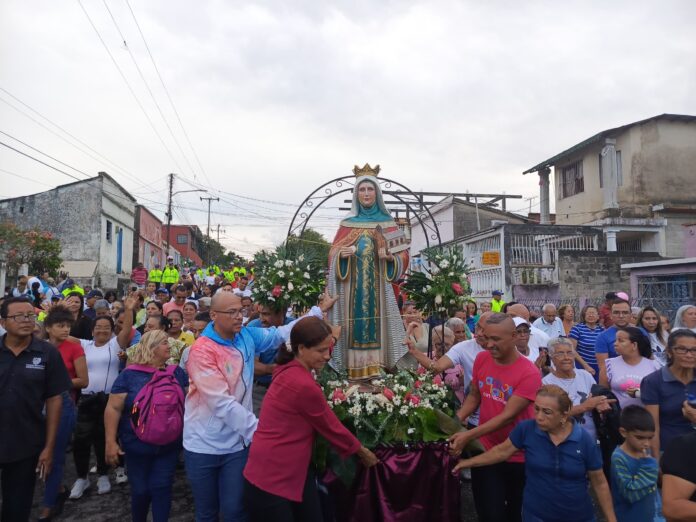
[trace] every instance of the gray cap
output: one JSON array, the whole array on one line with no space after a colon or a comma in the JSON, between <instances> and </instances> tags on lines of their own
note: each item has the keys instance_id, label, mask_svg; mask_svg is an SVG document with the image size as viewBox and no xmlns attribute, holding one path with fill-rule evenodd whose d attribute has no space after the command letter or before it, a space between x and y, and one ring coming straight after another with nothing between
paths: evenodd
<instances>
[{"instance_id":1,"label":"gray cap","mask_svg":"<svg viewBox=\"0 0 696 522\"><path fill-rule=\"evenodd\" d=\"M94 310L101 309L109 309L110 307L109 302L104 299L100 299L95 302L95 303L93 307Z\"/></svg>"}]
</instances>

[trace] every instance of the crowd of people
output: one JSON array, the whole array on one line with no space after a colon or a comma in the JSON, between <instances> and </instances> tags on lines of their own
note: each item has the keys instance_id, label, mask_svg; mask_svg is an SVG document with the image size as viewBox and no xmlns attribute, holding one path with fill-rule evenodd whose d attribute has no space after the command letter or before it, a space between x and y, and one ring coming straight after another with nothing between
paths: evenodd
<instances>
[{"instance_id":1,"label":"crowd of people","mask_svg":"<svg viewBox=\"0 0 696 522\"><path fill-rule=\"evenodd\" d=\"M175 471L182 459L193 496L195 520L314 521L325 517L310 454L317 434L328 440L341 456L356 455L364 467L379 466L378 458L338 421L313 377L327 365L340 331L325 320L337 298L327 294L300 318L253 302L254 267L179 269L170 258L165 267L147 271L139 264L124 295L80 286L69 278L56 282L47 275L18 278L17 286L6 291L0 307L0 467L2 486L2 521L29 521L37 475L44 489L38 520L58 518L68 498L77 503L93 486L89 473L96 473L96 494L109 494L113 483L129 483L132 520L169 520ZM696 306L682 306L672 322L653 307L632 308L627 294L611 292L601 306L585 306L578 315L572 306L543 305L537 318L523 303L505 302L500 291L489 301L471 302L443 323L423 316L408 299L400 306L408 350L417 363L443 378L454 393L458 417L465 429L449 438L450 453L458 457L474 438L484 446L484 454L462 458L452 471L470 482L479 521L591 521L598 505L607 521L696 520ZM71 452L77 478L70 488L62 485L66 458Z\"/></svg>"}]
</instances>

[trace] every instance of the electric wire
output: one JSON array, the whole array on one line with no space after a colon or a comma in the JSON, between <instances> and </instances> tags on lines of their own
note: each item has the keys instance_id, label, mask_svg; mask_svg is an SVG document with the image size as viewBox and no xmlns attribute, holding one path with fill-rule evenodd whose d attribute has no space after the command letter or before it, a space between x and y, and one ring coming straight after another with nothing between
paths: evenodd
<instances>
[{"instance_id":1,"label":"electric wire","mask_svg":"<svg viewBox=\"0 0 696 522\"><path fill-rule=\"evenodd\" d=\"M84 175L88 178L94 177L89 174L81 170L71 166L46 153L9 134L1 130L0 129L0 133L8 137L34 151L42 155L47 157L56 162L60 164Z\"/></svg>"}]
</instances>

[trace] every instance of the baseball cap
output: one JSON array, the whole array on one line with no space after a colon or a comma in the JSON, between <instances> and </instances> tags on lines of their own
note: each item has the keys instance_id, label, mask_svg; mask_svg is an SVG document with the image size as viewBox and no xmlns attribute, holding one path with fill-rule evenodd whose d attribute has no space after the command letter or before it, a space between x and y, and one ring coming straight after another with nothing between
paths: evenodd
<instances>
[{"instance_id":1,"label":"baseball cap","mask_svg":"<svg viewBox=\"0 0 696 522\"><path fill-rule=\"evenodd\" d=\"M518 317L513 317L513 320L516 328L519 326L523 324L529 326L530 326L530 324L526 319L516 316Z\"/></svg>"},{"instance_id":2,"label":"baseball cap","mask_svg":"<svg viewBox=\"0 0 696 522\"><path fill-rule=\"evenodd\" d=\"M161 287L156 290L155 294L157 294L161 293L169 295L169 293L167 289L163 287Z\"/></svg>"},{"instance_id":3,"label":"baseball cap","mask_svg":"<svg viewBox=\"0 0 696 522\"><path fill-rule=\"evenodd\" d=\"M96 297L102 298L104 297L102 292L98 290L94 289L95 290L91 290L87 295L87 298L91 298Z\"/></svg>"},{"instance_id":4,"label":"baseball cap","mask_svg":"<svg viewBox=\"0 0 696 522\"><path fill-rule=\"evenodd\" d=\"M494 290L492 293L493 296L498 295L502 296L503 294L503 292L499 290Z\"/></svg>"},{"instance_id":5,"label":"baseball cap","mask_svg":"<svg viewBox=\"0 0 696 522\"><path fill-rule=\"evenodd\" d=\"M94 310L103 309L108 309L110 308L109 303L106 299L100 299L95 302L94 306Z\"/></svg>"},{"instance_id":6,"label":"baseball cap","mask_svg":"<svg viewBox=\"0 0 696 522\"><path fill-rule=\"evenodd\" d=\"M627 293L623 292L618 292L614 295L616 295L616 298L621 299L627 301L629 301L629 297Z\"/></svg>"}]
</instances>

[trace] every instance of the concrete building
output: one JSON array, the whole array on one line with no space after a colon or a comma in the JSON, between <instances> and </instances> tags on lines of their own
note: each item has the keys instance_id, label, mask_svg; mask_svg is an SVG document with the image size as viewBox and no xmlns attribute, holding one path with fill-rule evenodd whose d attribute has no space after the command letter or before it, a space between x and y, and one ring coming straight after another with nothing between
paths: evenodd
<instances>
[{"instance_id":1,"label":"concrete building","mask_svg":"<svg viewBox=\"0 0 696 522\"><path fill-rule=\"evenodd\" d=\"M156 263L161 267L166 264L166 255L162 239L162 222L150 211L145 207L141 205L137 205L135 215L135 230L133 246L133 265L141 262L149 271Z\"/></svg>"},{"instance_id":2,"label":"concrete building","mask_svg":"<svg viewBox=\"0 0 696 522\"><path fill-rule=\"evenodd\" d=\"M504 211L489 205L478 205L453 196L448 196L430 207L431 219L426 212L420 212L420 218L426 223L424 228L417 217L412 217L410 223L411 235L410 254L414 264L418 265L420 253L427 245L425 233L430 234L430 243L432 247L436 244L433 237L434 229L432 223L433 219L437 225L442 243L447 243L459 238L487 229L493 225L502 223L519 224L527 223L528 219L520 215Z\"/></svg>"},{"instance_id":3,"label":"concrete building","mask_svg":"<svg viewBox=\"0 0 696 522\"><path fill-rule=\"evenodd\" d=\"M166 224L162 226L164 249L166 253L167 238L171 238L171 247L177 249L182 258L182 262L186 262L191 263L197 266L203 266L202 240L203 236L202 231L195 225L178 225L172 224L170 233Z\"/></svg>"},{"instance_id":4,"label":"concrete building","mask_svg":"<svg viewBox=\"0 0 696 522\"><path fill-rule=\"evenodd\" d=\"M682 257L687 256L683 225L693 224L696 213L696 195L690 188L696 179L696 116L669 114L664 114L600 132L528 169L524 173L538 173L540 178L541 222L547 224L550 211L550 174L553 167L556 223L560 225L587 225L600 228L605 236L608 251L631 252L656 252L665 257Z\"/></svg>"},{"instance_id":5,"label":"concrete building","mask_svg":"<svg viewBox=\"0 0 696 522\"><path fill-rule=\"evenodd\" d=\"M26 228L37 227L52 233L61 243L63 263L63 270L80 283L105 288L117 288L128 282L133 260L134 225L136 200L108 174L101 171L97 177L60 186L45 192L0 201L0 220L9 221Z\"/></svg>"}]
</instances>

